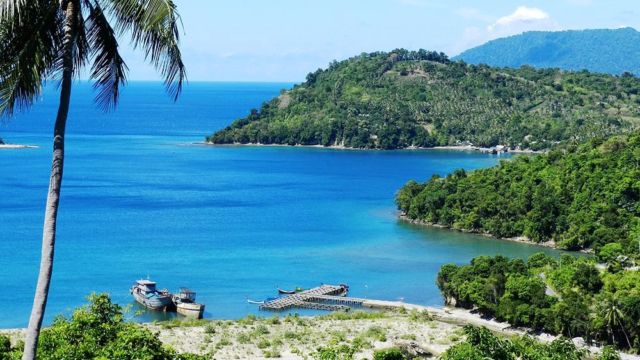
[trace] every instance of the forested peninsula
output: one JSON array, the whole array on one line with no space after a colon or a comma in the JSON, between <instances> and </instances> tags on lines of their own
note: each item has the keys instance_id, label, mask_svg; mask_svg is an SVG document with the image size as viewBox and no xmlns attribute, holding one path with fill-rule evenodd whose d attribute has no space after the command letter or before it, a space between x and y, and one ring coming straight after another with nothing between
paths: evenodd
<instances>
[{"instance_id":1,"label":"forested peninsula","mask_svg":"<svg viewBox=\"0 0 640 360\"><path fill-rule=\"evenodd\" d=\"M483 147L499 145L537 150L550 148L559 143L584 142L590 138L620 133L640 125L640 80L630 74L615 76L586 72L568 72L556 69L536 69L524 66L518 69L496 68L450 61L445 54L422 50L410 51L400 49L389 52L366 53L340 62L335 61L325 70L320 69L308 75L305 82L283 92L275 98L207 138L207 142L217 144L272 144L336 146L352 148L393 149L468 144Z\"/></svg>"},{"instance_id":2,"label":"forested peninsula","mask_svg":"<svg viewBox=\"0 0 640 360\"><path fill-rule=\"evenodd\" d=\"M434 176L428 181L421 184L411 180L397 192L396 200L398 207L407 218L413 221L441 225L455 229L488 234L503 238L524 237L536 242L555 241L558 247L572 250L593 249L599 255L604 251L637 256L639 251L640 223L640 133L615 136L607 140L593 139L582 145L569 145L535 156L521 156L509 161L503 161L496 167L468 172L459 170L444 177Z\"/></svg>"},{"instance_id":3,"label":"forested peninsula","mask_svg":"<svg viewBox=\"0 0 640 360\"><path fill-rule=\"evenodd\" d=\"M501 256L491 257L483 256L474 258L469 265L448 264L442 267L437 278L437 284L449 304L476 310L484 316L507 322L514 326L523 326L531 329L565 336L569 338L582 337L587 343L607 344L636 353L640 350L640 328L637 324L640 320L640 272L610 268L603 272L599 271L593 259L581 258L565 255L558 259L539 253L530 257L527 262L520 259L508 259Z\"/></svg>"}]
</instances>

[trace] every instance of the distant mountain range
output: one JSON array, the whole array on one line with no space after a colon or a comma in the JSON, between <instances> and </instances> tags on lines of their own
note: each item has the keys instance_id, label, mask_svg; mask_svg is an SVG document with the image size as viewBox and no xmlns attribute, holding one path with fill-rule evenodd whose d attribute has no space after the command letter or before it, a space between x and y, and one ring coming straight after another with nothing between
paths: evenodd
<instances>
[{"instance_id":1,"label":"distant mountain range","mask_svg":"<svg viewBox=\"0 0 640 360\"><path fill-rule=\"evenodd\" d=\"M480 46L468 50L453 58L453 60L463 60L468 63L475 64L485 64L501 67L519 67L523 65L529 65L539 68L557 68L569 70L588 70L594 72L614 74L621 74L626 71L640 76L640 32L629 28L611 29L576 30L552 32L536 31L494 40Z\"/></svg>"}]
</instances>

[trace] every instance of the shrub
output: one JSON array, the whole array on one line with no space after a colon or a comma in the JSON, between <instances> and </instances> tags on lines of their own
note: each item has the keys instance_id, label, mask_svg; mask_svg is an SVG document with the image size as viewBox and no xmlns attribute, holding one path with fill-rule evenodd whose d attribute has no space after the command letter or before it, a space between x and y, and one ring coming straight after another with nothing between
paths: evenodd
<instances>
[{"instance_id":1,"label":"shrub","mask_svg":"<svg viewBox=\"0 0 640 360\"><path fill-rule=\"evenodd\" d=\"M448 349L441 357L442 360L487 360L485 359L500 360L532 359L541 360L585 360L588 353L584 350L580 350L571 342L565 339L555 340L549 344L543 344L536 341L530 337L525 336L509 340L498 337L486 328L479 328L467 325L464 329L467 336L467 341L455 345Z\"/></svg>"},{"instance_id":2,"label":"shrub","mask_svg":"<svg viewBox=\"0 0 640 360\"><path fill-rule=\"evenodd\" d=\"M358 350L347 345L340 345L342 346L328 347L320 347L314 355L314 358L318 360L353 360L354 356L357 351Z\"/></svg>"},{"instance_id":3,"label":"shrub","mask_svg":"<svg viewBox=\"0 0 640 360\"><path fill-rule=\"evenodd\" d=\"M6 336L0 334L0 360L17 360L21 358L22 348L22 344L12 347L10 339Z\"/></svg>"},{"instance_id":4,"label":"shrub","mask_svg":"<svg viewBox=\"0 0 640 360\"><path fill-rule=\"evenodd\" d=\"M139 325L123 321L122 307L112 302L107 294L94 295L89 296L89 304L75 310L70 319L60 316L55 319L52 326L42 330L38 347L38 358L42 360L57 359L74 360L97 359L112 359L127 360L132 359L183 360L205 360L202 356L190 354L177 354L172 350L164 347L156 334Z\"/></svg>"},{"instance_id":5,"label":"shrub","mask_svg":"<svg viewBox=\"0 0 640 360\"><path fill-rule=\"evenodd\" d=\"M204 331L207 334L214 334L216 333L216 329L214 324L210 322L205 326Z\"/></svg>"},{"instance_id":6,"label":"shrub","mask_svg":"<svg viewBox=\"0 0 640 360\"><path fill-rule=\"evenodd\" d=\"M385 330L378 326L371 326L365 333L366 336L373 339L381 342L385 342L387 339Z\"/></svg>"},{"instance_id":7,"label":"shrub","mask_svg":"<svg viewBox=\"0 0 640 360\"><path fill-rule=\"evenodd\" d=\"M609 264L615 262L618 256L623 254L624 252L622 245L618 243L610 243L603 246L597 254L598 261L603 262Z\"/></svg>"},{"instance_id":8,"label":"shrub","mask_svg":"<svg viewBox=\"0 0 640 360\"><path fill-rule=\"evenodd\" d=\"M603 349L602 353L598 356L597 360L620 360L621 358L619 354L615 351L613 347L609 346L605 346Z\"/></svg>"},{"instance_id":9,"label":"shrub","mask_svg":"<svg viewBox=\"0 0 640 360\"><path fill-rule=\"evenodd\" d=\"M406 358L404 354L399 349L395 348L391 348L389 349L379 350L374 352L373 360L405 360Z\"/></svg>"}]
</instances>

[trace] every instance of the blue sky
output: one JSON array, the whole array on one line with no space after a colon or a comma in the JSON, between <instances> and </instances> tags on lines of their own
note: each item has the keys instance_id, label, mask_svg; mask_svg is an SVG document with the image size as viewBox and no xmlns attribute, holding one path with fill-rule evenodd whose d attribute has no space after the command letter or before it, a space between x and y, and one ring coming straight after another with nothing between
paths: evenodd
<instances>
[{"instance_id":1,"label":"blue sky","mask_svg":"<svg viewBox=\"0 0 640 360\"><path fill-rule=\"evenodd\" d=\"M301 81L309 71L325 66L333 59L339 60L364 52L398 48L439 50L452 55L495 38L519 33L529 30L551 30L630 27L640 28L640 12L637 0L562 0L528 1L488 0L235 0L175 0L184 22L182 47L190 81ZM144 62L143 57L130 49L125 42L123 48L130 70L130 80L156 80L158 75Z\"/></svg>"}]
</instances>

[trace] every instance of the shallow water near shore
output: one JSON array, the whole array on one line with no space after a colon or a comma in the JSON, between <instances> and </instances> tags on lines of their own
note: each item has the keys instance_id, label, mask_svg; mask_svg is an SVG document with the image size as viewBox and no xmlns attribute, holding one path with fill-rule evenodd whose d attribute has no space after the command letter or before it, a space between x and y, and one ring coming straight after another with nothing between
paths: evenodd
<instances>
[{"instance_id":1,"label":"shallow water near shore","mask_svg":"<svg viewBox=\"0 0 640 360\"><path fill-rule=\"evenodd\" d=\"M46 321L83 303L90 292L109 292L115 301L123 305L132 304L128 290L134 280L149 277L170 290L186 285L198 291L198 299L207 305L206 318L237 318L258 312L256 306L248 304L246 299L260 300L275 295L276 288L312 287L321 283L348 283L354 296L403 301L425 305L443 304L434 280L441 264L452 262L463 263L478 255L502 254L524 258L537 251L558 254L555 250L445 230L415 226L398 221L393 199L396 190L409 179L423 181L435 174L443 175L458 168L472 169L490 166L509 156L445 150L367 151L346 151L313 148L204 146L193 144L269 99L291 84L241 83L192 83L175 106L167 100L159 83L130 83L123 94L121 105L115 113L103 114L93 108L91 86L80 82L75 88L68 128L66 165L59 219L55 265ZM0 152L0 188L4 194L0 203L0 278L5 296L0 298L0 328L24 327L27 323L37 276L44 207L50 164L50 132L56 104L55 86L46 88L44 102L0 127L0 136L10 143L38 145L32 149L6 149ZM144 313L136 319L144 321L166 317L162 314Z\"/></svg>"}]
</instances>

